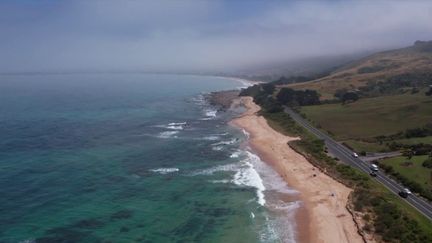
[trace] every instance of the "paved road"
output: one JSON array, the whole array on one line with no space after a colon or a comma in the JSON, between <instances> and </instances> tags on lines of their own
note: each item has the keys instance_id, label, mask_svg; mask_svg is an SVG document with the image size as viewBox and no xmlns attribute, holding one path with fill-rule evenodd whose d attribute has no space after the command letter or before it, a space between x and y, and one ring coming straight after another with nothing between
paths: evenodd
<instances>
[{"instance_id":1,"label":"paved road","mask_svg":"<svg viewBox=\"0 0 432 243\"><path fill-rule=\"evenodd\" d=\"M371 173L369 168L370 164L358 158L353 157L353 153L351 150L337 142L328 135L320 130L311 125L308 121L303 118L298 114L291 109L286 107L285 112L287 113L298 123L304 127L319 138L324 140L329 151L341 161L345 163L361 170L367 173ZM411 195L404 200L415 208L421 213L431 220L432 220L432 204L423 199L415 195ZM403 186L399 184L395 181L383 173L381 172L374 178L379 182L389 189L391 191L396 194L403 189Z\"/></svg>"}]
</instances>

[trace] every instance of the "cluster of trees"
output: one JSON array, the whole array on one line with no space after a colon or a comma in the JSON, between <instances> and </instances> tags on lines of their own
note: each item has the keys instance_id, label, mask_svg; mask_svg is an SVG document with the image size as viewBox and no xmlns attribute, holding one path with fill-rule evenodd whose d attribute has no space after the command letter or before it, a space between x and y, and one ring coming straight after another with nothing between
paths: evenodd
<instances>
[{"instance_id":1,"label":"cluster of trees","mask_svg":"<svg viewBox=\"0 0 432 243\"><path fill-rule=\"evenodd\" d=\"M375 139L379 141L381 143L385 141L391 141L399 139L411 138L420 137L432 136L432 123L429 123L425 125L425 126L417 128L407 129L404 131L399 132L395 134L384 136L385 135L377 136Z\"/></svg>"},{"instance_id":2,"label":"cluster of trees","mask_svg":"<svg viewBox=\"0 0 432 243\"><path fill-rule=\"evenodd\" d=\"M282 103L281 105L273 96L273 94L275 90L275 85L272 83L263 83L265 84L260 84L252 86L242 90L240 93L240 96L249 96L253 97L255 103L256 103L261 106L262 109L267 112L274 113L283 111Z\"/></svg>"},{"instance_id":3,"label":"cluster of trees","mask_svg":"<svg viewBox=\"0 0 432 243\"><path fill-rule=\"evenodd\" d=\"M369 82L367 85L359 88L361 96L367 97L380 96L378 95L398 93L404 88L413 88L414 94L419 88L426 87L432 84L432 72L412 72L410 73L406 73L395 75L384 80L380 81ZM432 94L432 91L428 91L427 94Z\"/></svg>"},{"instance_id":4,"label":"cluster of trees","mask_svg":"<svg viewBox=\"0 0 432 243\"><path fill-rule=\"evenodd\" d=\"M315 105L320 104L320 100L319 98L320 96L318 92L314 90L295 90L288 88L282 88L277 95L277 101L278 101L282 104L292 106L298 106Z\"/></svg>"},{"instance_id":5,"label":"cluster of trees","mask_svg":"<svg viewBox=\"0 0 432 243\"><path fill-rule=\"evenodd\" d=\"M354 102L358 100L359 99L359 95L354 91L349 91L346 89L340 89L335 92L334 96L339 99L342 103Z\"/></svg>"},{"instance_id":6,"label":"cluster of trees","mask_svg":"<svg viewBox=\"0 0 432 243\"><path fill-rule=\"evenodd\" d=\"M418 137L422 137L431 136L432 134L432 123L428 123L428 124L424 126L419 128L409 129L405 130L404 135L407 138Z\"/></svg>"},{"instance_id":7,"label":"cluster of trees","mask_svg":"<svg viewBox=\"0 0 432 243\"><path fill-rule=\"evenodd\" d=\"M259 105L266 111L272 113L278 112L283 110L283 105L292 106L296 106L315 105L320 104L319 96L320 98L319 92L312 90L295 90L288 88L282 88L274 98L274 93L276 88L274 83L265 83L263 84L255 85L242 90L240 93L240 96L252 96L255 102Z\"/></svg>"},{"instance_id":8,"label":"cluster of trees","mask_svg":"<svg viewBox=\"0 0 432 243\"><path fill-rule=\"evenodd\" d=\"M427 168L432 169L432 157L430 157L426 159L422 164L422 166Z\"/></svg>"},{"instance_id":9,"label":"cluster of trees","mask_svg":"<svg viewBox=\"0 0 432 243\"><path fill-rule=\"evenodd\" d=\"M432 144L427 144L423 143L413 144L407 145L409 144L404 144L393 142L388 145L391 150L403 150L405 155L408 157L410 156L419 155L428 155L432 150Z\"/></svg>"}]
</instances>

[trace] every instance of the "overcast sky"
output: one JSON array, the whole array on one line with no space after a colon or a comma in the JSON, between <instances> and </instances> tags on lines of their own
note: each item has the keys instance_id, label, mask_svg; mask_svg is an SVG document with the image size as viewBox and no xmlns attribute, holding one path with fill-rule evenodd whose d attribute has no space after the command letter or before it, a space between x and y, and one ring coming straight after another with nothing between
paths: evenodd
<instances>
[{"instance_id":1,"label":"overcast sky","mask_svg":"<svg viewBox=\"0 0 432 243\"><path fill-rule=\"evenodd\" d=\"M432 1L376 1L264 1L228 0L224 1L184 0L119 1L101 0L70 1L22 0L0 0L0 72L39 71L100 71L117 70L168 71L229 71L256 64L317 56L347 54L367 50L385 49L410 45L416 40L432 40Z\"/></svg>"}]
</instances>

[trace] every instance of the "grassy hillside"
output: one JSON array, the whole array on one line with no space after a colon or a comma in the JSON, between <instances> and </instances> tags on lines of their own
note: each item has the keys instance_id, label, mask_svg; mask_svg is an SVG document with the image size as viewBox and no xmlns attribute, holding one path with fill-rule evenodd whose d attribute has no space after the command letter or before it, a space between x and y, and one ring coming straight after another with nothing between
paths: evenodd
<instances>
[{"instance_id":1,"label":"grassy hillside","mask_svg":"<svg viewBox=\"0 0 432 243\"><path fill-rule=\"evenodd\" d=\"M348 64L326 76L319 79L303 83L291 84L287 86L296 89L311 89L316 90L322 95L322 99L332 99L335 92L340 89L344 89L353 90L367 85L368 83L375 82L385 81L399 75L410 74L417 74L430 73L432 70L432 42L417 42L414 46L401 49L383 52L372 55L355 62Z\"/></svg>"},{"instance_id":2,"label":"grassy hillside","mask_svg":"<svg viewBox=\"0 0 432 243\"><path fill-rule=\"evenodd\" d=\"M351 139L358 140L366 140L382 135L390 135L411 128L415 128L426 124L432 121L432 96L425 96L423 92L414 94L406 94L385 96L361 99L355 102L347 104L328 104L302 107L301 112L318 125L335 136L336 139L343 140L347 140Z\"/></svg>"}]
</instances>

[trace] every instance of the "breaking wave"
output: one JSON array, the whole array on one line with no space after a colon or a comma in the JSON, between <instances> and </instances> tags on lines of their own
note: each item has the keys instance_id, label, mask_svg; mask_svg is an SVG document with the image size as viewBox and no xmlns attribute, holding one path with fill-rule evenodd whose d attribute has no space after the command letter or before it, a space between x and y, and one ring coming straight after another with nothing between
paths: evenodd
<instances>
[{"instance_id":1,"label":"breaking wave","mask_svg":"<svg viewBox=\"0 0 432 243\"><path fill-rule=\"evenodd\" d=\"M225 172L230 171L235 173L233 177L230 182L236 185L241 186L251 187L256 189L257 203L264 206L266 201L265 200L264 191L266 189L260 176L254 167L253 162L260 161L259 157L248 151L244 151L244 159L240 160L240 162L231 164L221 165L209 168L192 173L192 175L212 175L217 172ZM240 157L240 151L238 156Z\"/></svg>"},{"instance_id":2,"label":"breaking wave","mask_svg":"<svg viewBox=\"0 0 432 243\"><path fill-rule=\"evenodd\" d=\"M175 135L180 132L177 131L166 131L159 133L158 137L161 138L177 138L177 136L175 136Z\"/></svg>"},{"instance_id":3,"label":"breaking wave","mask_svg":"<svg viewBox=\"0 0 432 243\"><path fill-rule=\"evenodd\" d=\"M178 168L159 168L155 169L152 169L149 171L161 174L166 174L176 172L180 171L179 170Z\"/></svg>"},{"instance_id":4,"label":"breaking wave","mask_svg":"<svg viewBox=\"0 0 432 243\"><path fill-rule=\"evenodd\" d=\"M185 128L183 127L187 125L187 123L185 122L172 122L174 123L169 123L165 125L158 125L154 126L157 127L173 130L182 130Z\"/></svg>"}]
</instances>

